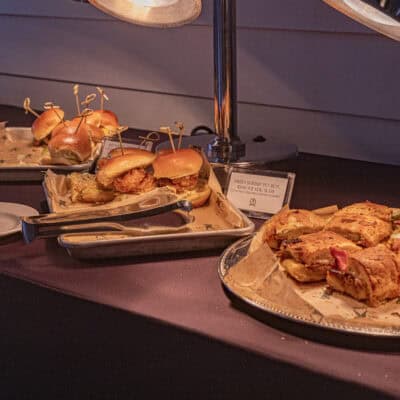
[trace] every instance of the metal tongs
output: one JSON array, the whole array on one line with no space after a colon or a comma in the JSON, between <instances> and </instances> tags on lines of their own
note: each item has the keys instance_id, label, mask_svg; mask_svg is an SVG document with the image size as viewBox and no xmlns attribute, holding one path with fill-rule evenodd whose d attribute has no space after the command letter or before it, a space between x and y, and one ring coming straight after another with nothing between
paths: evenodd
<instances>
[{"instance_id":1,"label":"metal tongs","mask_svg":"<svg viewBox=\"0 0 400 400\"><path fill-rule=\"evenodd\" d=\"M29 243L38 238L45 238L52 237L67 233L96 232L101 227L103 231L120 229L121 225L107 222L112 221L123 221L155 215L175 210L192 211L192 204L186 200L180 200L173 194L162 193L152 197L144 199L138 202L110 209L93 210L89 210L65 213L40 214L36 216L21 217L22 231L25 242Z\"/></svg>"}]
</instances>

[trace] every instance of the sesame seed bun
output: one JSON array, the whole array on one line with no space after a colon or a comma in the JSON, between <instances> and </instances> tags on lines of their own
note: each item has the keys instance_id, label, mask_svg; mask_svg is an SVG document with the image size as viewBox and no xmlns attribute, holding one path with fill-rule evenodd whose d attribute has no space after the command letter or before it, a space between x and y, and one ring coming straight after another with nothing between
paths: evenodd
<instances>
[{"instance_id":1,"label":"sesame seed bun","mask_svg":"<svg viewBox=\"0 0 400 400\"><path fill-rule=\"evenodd\" d=\"M98 183L105 187L110 187L112 184L114 179L123 174L135 168L144 168L152 164L156 157L154 153L145 150L139 149L131 149L135 152L130 151L129 154L122 155L112 158L108 160L103 164L101 169L97 172L97 179Z\"/></svg>"},{"instance_id":2,"label":"sesame seed bun","mask_svg":"<svg viewBox=\"0 0 400 400\"><path fill-rule=\"evenodd\" d=\"M157 159L153 162L154 176L158 179L162 178L175 179L180 178L185 176L197 174L201 169L203 162L202 156L196 151L192 149L181 149L174 152L164 152L158 155Z\"/></svg>"},{"instance_id":3,"label":"sesame seed bun","mask_svg":"<svg viewBox=\"0 0 400 400\"><path fill-rule=\"evenodd\" d=\"M32 127L32 132L36 141L40 141L47 137L53 130L56 126L60 124L64 117L64 111L58 107L53 109L49 109L45 111L33 122Z\"/></svg>"}]
</instances>

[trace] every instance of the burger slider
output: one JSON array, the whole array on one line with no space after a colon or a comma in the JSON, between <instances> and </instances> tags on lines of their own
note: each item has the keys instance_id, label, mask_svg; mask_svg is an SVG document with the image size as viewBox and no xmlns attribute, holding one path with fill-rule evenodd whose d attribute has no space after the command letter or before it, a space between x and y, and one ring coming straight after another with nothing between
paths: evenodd
<instances>
[{"instance_id":1,"label":"burger slider","mask_svg":"<svg viewBox=\"0 0 400 400\"><path fill-rule=\"evenodd\" d=\"M335 266L328 271L327 278L328 285L339 292L345 293L358 300L365 301L372 306L377 306L385 300L393 299L400 296L400 259L384 245L380 245L361 250L351 254L333 247L331 251L336 260Z\"/></svg>"},{"instance_id":2,"label":"burger slider","mask_svg":"<svg viewBox=\"0 0 400 400\"><path fill-rule=\"evenodd\" d=\"M99 128L92 125L86 124L85 121L82 121L82 118L75 118L71 121L67 120L60 124L52 131L51 135L52 139L60 133L65 133L74 134L79 126L86 130L89 138L94 144L98 143L102 141L104 137L103 131Z\"/></svg>"},{"instance_id":3,"label":"burger slider","mask_svg":"<svg viewBox=\"0 0 400 400\"><path fill-rule=\"evenodd\" d=\"M391 223L373 215L361 213L354 210L348 210L344 212L341 210L329 220L325 228L327 230L335 232L343 236L357 244L363 247L370 247L375 246L383 240L388 238L392 232L392 225Z\"/></svg>"},{"instance_id":4,"label":"burger slider","mask_svg":"<svg viewBox=\"0 0 400 400\"><path fill-rule=\"evenodd\" d=\"M352 242L332 232L326 231L322 231L314 233L299 236L298 239L290 240L283 242L281 253L281 264L290 276L301 282L313 282L325 280L327 271L335 265L335 259L331 252L332 247L349 252L350 253L361 249Z\"/></svg>"},{"instance_id":5,"label":"burger slider","mask_svg":"<svg viewBox=\"0 0 400 400\"><path fill-rule=\"evenodd\" d=\"M261 229L263 230L263 241L267 243L272 249L279 249L282 241L295 239L302 235L320 231L324 228L325 220L319 216L310 211L302 209L290 209L287 207L284 208L267 221Z\"/></svg>"},{"instance_id":6,"label":"burger slider","mask_svg":"<svg viewBox=\"0 0 400 400\"><path fill-rule=\"evenodd\" d=\"M72 124L66 124L62 127L58 128L56 134L52 136L51 140L48 143L48 148L51 159L51 163L55 164L70 165L81 163L89 158L92 153L92 145L89 133L85 125L75 126Z\"/></svg>"},{"instance_id":7,"label":"burger slider","mask_svg":"<svg viewBox=\"0 0 400 400\"><path fill-rule=\"evenodd\" d=\"M120 155L103 162L97 173L97 181L101 187L108 189L112 188L121 193L142 193L152 190L155 186L155 179L150 173L146 171L146 168L150 166L157 156L154 153L140 149L135 149L128 154Z\"/></svg>"},{"instance_id":8,"label":"burger slider","mask_svg":"<svg viewBox=\"0 0 400 400\"><path fill-rule=\"evenodd\" d=\"M165 151L159 154L153 163L154 176L157 180L157 185L170 187L184 198L191 201L194 207L199 207L205 204L211 194L211 190L208 185L206 180L199 178L200 172L203 165L203 158L196 150L190 149L180 149L175 151Z\"/></svg>"},{"instance_id":9,"label":"burger slider","mask_svg":"<svg viewBox=\"0 0 400 400\"><path fill-rule=\"evenodd\" d=\"M119 122L117 117L115 113L109 110L95 110L89 115L85 118L85 122L89 125L91 125L101 129L103 131L103 135L107 137L113 136L117 131L119 127Z\"/></svg>"},{"instance_id":10,"label":"burger slider","mask_svg":"<svg viewBox=\"0 0 400 400\"><path fill-rule=\"evenodd\" d=\"M64 111L60 108L54 107L46 110L36 118L32 125L32 133L34 137L36 144L46 139L59 124L63 121L64 115Z\"/></svg>"}]
</instances>

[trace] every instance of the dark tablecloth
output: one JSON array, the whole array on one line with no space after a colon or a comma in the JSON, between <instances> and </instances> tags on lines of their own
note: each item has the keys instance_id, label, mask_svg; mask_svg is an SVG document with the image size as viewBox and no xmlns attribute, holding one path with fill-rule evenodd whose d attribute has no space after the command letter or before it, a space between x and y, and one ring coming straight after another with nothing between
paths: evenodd
<instances>
[{"instance_id":1,"label":"dark tablecloth","mask_svg":"<svg viewBox=\"0 0 400 400\"><path fill-rule=\"evenodd\" d=\"M210 398L243 397L287 398L291 396L336 398L340 396L360 398L400 397L400 341L391 342L385 351L374 346L374 339L359 340L365 348L370 344L372 350L357 350L327 343L329 335L313 332L274 318L262 322L233 305L222 289L217 274L218 250L207 253L106 260L98 262L83 262L70 258L54 239L37 241L29 245L23 243L20 236L16 235L0 242L0 352L0 398L37 398L47 395L57 398L146 398L154 396L194 398ZM297 159L271 164L271 168L297 172L297 178L292 203L294 207L314 208L332 204L342 205L355 201L367 199L399 207L400 189L397 183L400 168L304 154ZM44 195L40 184L24 183L0 183L0 201L20 202L44 211ZM46 290L42 287L55 289L76 298ZM34 286L9 277L15 277L40 285ZM350 340L356 346L357 340Z\"/></svg>"}]
</instances>

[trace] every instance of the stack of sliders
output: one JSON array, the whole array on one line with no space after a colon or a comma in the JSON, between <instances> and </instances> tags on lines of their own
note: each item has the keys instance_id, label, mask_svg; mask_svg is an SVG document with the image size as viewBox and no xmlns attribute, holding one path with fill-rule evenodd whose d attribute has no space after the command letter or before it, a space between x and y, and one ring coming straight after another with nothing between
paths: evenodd
<instances>
[{"instance_id":1,"label":"stack of sliders","mask_svg":"<svg viewBox=\"0 0 400 400\"><path fill-rule=\"evenodd\" d=\"M69 175L71 198L72 202L101 203L113 200L117 196L127 194L139 194L151 191L157 187L166 186L180 197L191 201L194 207L199 207L205 204L209 197L211 192L206 180L199 179L199 173L203 165L203 158L198 152L192 149L181 149L174 152L164 152L158 155L146 150L134 148L115 149L110 152L106 158L99 160L96 175L74 173Z\"/></svg>"},{"instance_id":2,"label":"stack of sliders","mask_svg":"<svg viewBox=\"0 0 400 400\"><path fill-rule=\"evenodd\" d=\"M263 241L276 251L283 267L289 276L302 283L326 281L331 288L351 296L372 306L376 306L387 300L400 297L400 246L398 232L394 231L396 224L394 210L386 206L365 201L347 206L336 212L329 218L324 218L308 210L291 210L286 207L264 224L260 231Z\"/></svg>"},{"instance_id":3,"label":"stack of sliders","mask_svg":"<svg viewBox=\"0 0 400 400\"><path fill-rule=\"evenodd\" d=\"M56 107L52 107L46 110L35 119L32 125L32 133L34 137L34 145L39 146L46 143L48 147L48 155L41 160L42 164L55 164L70 165L80 163L88 159L92 152L92 145L90 133L85 124L74 123L64 120L65 112L60 108Z\"/></svg>"},{"instance_id":4,"label":"stack of sliders","mask_svg":"<svg viewBox=\"0 0 400 400\"><path fill-rule=\"evenodd\" d=\"M40 115L30 108L30 99L26 98L24 102L24 107L27 112L30 112L37 117L32 125L32 132L35 146L46 145L48 149L47 156L43 157L41 164L49 164L72 165L81 163L89 159L96 144L102 141L106 137L114 136L120 128L117 116L112 111L103 109L103 101L101 102L102 108L94 111L88 110L80 111L78 93L76 90L77 101L77 109L78 115L71 120L66 120L64 111L51 103L45 103L46 110ZM96 98L96 94L92 94L86 97L91 99L82 103L88 104ZM103 90L101 89L102 96L104 96Z\"/></svg>"}]
</instances>

